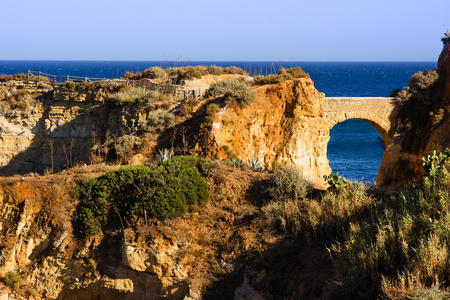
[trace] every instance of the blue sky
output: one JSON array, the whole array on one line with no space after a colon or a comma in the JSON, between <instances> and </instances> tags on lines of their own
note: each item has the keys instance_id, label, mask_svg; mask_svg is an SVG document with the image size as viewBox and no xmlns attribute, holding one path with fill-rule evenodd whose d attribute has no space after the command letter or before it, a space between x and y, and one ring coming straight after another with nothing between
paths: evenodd
<instances>
[{"instance_id":1,"label":"blue sky","mask_svg":"<svg viewBox=\"0 0 450 300\"><path fill-rule=\"evenodd\" d=\"M217 61L375 61L436 61L442 47L440 39L450 26L448 15L450 8L449 0L298 0L259 1L251 0L229 1L197 0L127 0L76 0L3 0L0 4L0 24L2 28L0 46L0 60L142 60Z\"/></svg>"}]
</instances>

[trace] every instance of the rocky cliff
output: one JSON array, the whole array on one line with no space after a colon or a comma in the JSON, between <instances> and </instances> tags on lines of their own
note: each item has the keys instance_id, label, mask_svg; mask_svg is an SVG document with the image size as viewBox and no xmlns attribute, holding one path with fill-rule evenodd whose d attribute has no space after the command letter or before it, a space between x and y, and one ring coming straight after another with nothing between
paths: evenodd
<instances>
[{"instance_id":1,"label":"rocky cliff","mask_svg":"<svg viewBox=\"0 0 450 300\"><path fill-rule=\"evenodd\" d=\"M259 158L265 163L267 167L271 168L274 162L282 164L293 164L298 166L302 169L305 176L309 178L319 187L323 187L324 182L323 175L327 175L331 172L326 155L327 144L329 139L329 131L326 125L323 109L324 94L317 91L314 87L312 80L308 78L295 80L261 87L254 89L256 96L256 102L244 108L238 106L226 107L220 112L214 122L212 131L217 144L227 150L230 154L241 158L245 161L252 158Z\"/></svg>"},{"instance_id":2,"label":"rocky cliff","mask_svg":"<svg viewBox=\"0 0 450 300\"><path fill-rule=\"evenodd\" d=\"M450 47L448 40L444 40L444 47L439 57L437 72L429 71L414 76L409 86L397 96L397 107L392 116L393 124L397 123L390 132L391 142L387 147L378 173L377 184L388 191L395 191L411 182L420 181L424 172L422 166L422 157L427 155L434 150L443 151L446 147L450 147Z\"/></svg>"},{"instance_id":3,"label":"rocky cliff","mask_svg":"<svg viewBox=\"0 0 450 300\"><path fill-rule=\"evenodd\" d=\"M11 81L0 85L0 175L24 174L32 172L42 172L53 167L55 172L76 163L87 164L92 162L91 150L108 139L112 139L127 134L134 134L142 129L147 123L149 115L149 109L131 105L123 106L104 102L108 94L108 84L90 89L82 89L74 84L67 84L54 87L44 84L26 84L21 82Z\"/></svg>"},{"instance_id":4,"label":"rocky cliff","mask_svg":"<svg viewBox=\"0 0 450 300\"><path fill-rule=\"evenodd\" d=\"M260 231L255 224L258 208L264 200L267 186L263 186L267 174L236 170L226 165L210 165L215 171L215 176L208 178L213 196L200 212L190 213L173 220L142 219L125 221L122 229L108 228L101 234L85 237L77 233L77 203L72 186L75 180L104 172L108 167L91 166L74 168L60 174L0 180L0 279L11 271L23 279L14 290L0 283L0 296L9 295L17 299L200 299L211 293L210 299L230 299L234 293L234 289L245 296L257 294L245 284L244 274L255 276L245 261L253 255L263 252L278 240ZM233 273L232 288L226 283L219 287L218 281ZM259 281L267 279L269 275L261 273ZM217 294L220 289L224 295Z\"/></svg>"}]
</instances>

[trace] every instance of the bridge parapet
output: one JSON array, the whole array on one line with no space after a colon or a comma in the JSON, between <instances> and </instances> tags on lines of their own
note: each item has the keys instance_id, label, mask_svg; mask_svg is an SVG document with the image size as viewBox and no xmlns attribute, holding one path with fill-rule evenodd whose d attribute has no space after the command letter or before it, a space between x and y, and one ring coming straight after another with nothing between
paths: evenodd
<instances>
[{"instance_id":1,"label":"bridge parapet","mask_svg":"<svg viewBox=\"0 0 450 300\"><path fill-rule=\"evenodd\" d=\"M351 119L361 119L368 122L377 129L384 141L386 146L389 142L390 138L388 134L391 126L390 116L394 108L393 98L389 97L325 97L323 106L328 128L331 130L338 123Z\"/></svg>"}]
</instances>

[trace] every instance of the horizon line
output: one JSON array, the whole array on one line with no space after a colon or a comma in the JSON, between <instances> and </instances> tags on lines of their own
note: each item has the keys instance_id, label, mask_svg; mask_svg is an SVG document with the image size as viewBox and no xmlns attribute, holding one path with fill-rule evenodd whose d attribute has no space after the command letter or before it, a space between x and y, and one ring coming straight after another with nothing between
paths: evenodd
<instances>
[{"instance_id":1,"label":"horizon line","mask_svg":"<svg viewBox=\"0 0 450 300\"><path fill-rule=\"evenodd\" d=\"M57 62L178 62L182 63L197 62L213 63L222 62L226 63L231 62L270 62L274 63L287 62L287 63L294 62L296 63L301 62L307 63L312 62L331 62L354 63L359 62L363 63L380 62L378 63L389 62L437 62L434 60L321 60L297 60L299 61L291 60L187 60L183 61L177 60L109 60L79 59L20 59L0 59L0 61L34 61Z\"/></svg>"}]
</instances>

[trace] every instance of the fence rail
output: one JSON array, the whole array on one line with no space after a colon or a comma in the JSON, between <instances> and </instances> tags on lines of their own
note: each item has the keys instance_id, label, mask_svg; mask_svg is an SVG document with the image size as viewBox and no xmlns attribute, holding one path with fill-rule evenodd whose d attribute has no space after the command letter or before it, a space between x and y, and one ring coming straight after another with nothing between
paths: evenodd
<instances>
[{"instance_id":1,"label":"fence rail","mask_svg":"<svg viewBox=\"0 0 450 300\"><path fill-rule=\"evenodd\" d=\"M66 75L55 75L49 74L39 71L34 71L28 70L28 76L27 80L32 82L34 78L34 80L39 81L43 77L48 78L49 81L54 84L57 83L61 83L70 81L79 83L84 82L89 82L107 80L111 80L115 82L125 83L127 85L138 87L147 88L167 95L171 95L177 97L183 97L185 101L189 98L194 98L201 99L206 90L205 88L189 89L184 87L180 85L172 84L165 84L155 83L148 79L134 80L120 78L120 79L97 78Z\"/></svg>"},{"instance_id":2,"label":"fence rail","mask_svg":"<svg viewBox=\"0 0 450 300\"><path fill-rule=\"evenodd\" d=\"M72 81L77 82L97 81L106 80L106 78L102 78L84 77L68 75L55 75L49 74L39 71L34 71L28 70L28 79L29 81L33 79L33 77L35 78L39 78L44 77L48 78L50 81L55 83L60 82Z\"/></svg>"}]
</instances>

